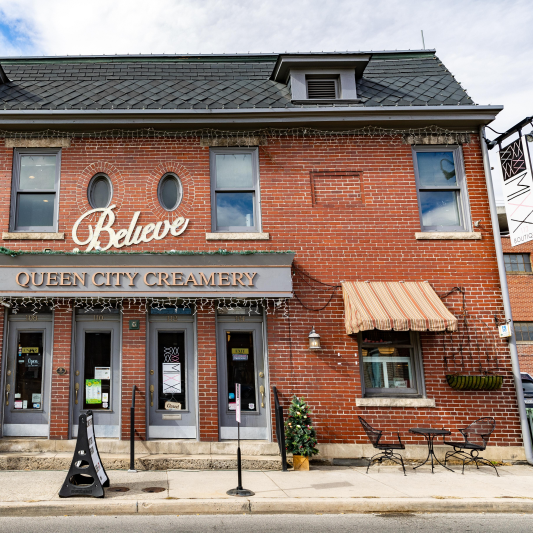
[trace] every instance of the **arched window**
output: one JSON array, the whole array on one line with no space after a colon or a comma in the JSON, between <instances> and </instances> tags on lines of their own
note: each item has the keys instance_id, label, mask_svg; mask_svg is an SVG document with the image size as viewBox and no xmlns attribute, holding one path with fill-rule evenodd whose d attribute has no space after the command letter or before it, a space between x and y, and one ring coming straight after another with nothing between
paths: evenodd
<instances>
[{"instance_id":1,"label":"arched window","mask_svg":"<svg viewBox=\"0 0 533 533\"><path fill-rule=\"evenodd\" d=\"M172 211L176 209L182 200L182 186L178 176L172 173L166 173L161 179L158 186L158 199L161 206L168 211Z\"/></svg>"},{"instance_id":2,"label":"arched window","mask_svg":"<svg viewBox=\"0 0 533 533\"><path fill-rule=\"evenodd\" d=\"M103 208L108 207L111 201L113 193L112 183L108 176L104 174L96 174L91 180L88 187L88 200L92 208Z\"/></svg>"}]
</instances>

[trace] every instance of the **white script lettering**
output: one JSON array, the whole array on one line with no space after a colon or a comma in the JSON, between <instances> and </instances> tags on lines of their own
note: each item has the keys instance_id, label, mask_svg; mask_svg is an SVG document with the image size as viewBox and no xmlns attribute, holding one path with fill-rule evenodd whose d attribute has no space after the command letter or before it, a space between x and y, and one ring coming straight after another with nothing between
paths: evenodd
<instances>
[{"instance_id":1,"label":"white script lettering","mask_svg":"<svg viewBox=\"0 0 533 533\"><path fill-rule=\"evenodd\" d=\"M75 243L81 246L87 245L86 251L97 249L104 251L112 247L119 249L125 246L130 246L144 242L148 243L152 240L160 240L167 236L169 232L173 236L178 236L182 234L188 226L189 220L182 217L177 217L171 224L167 219L163 222L151 223L147 224L144 228L136 225L140 215L139 211L134 213L133 217L128 229L121 229L115 232L112 228L116 218L113 210L117 205L112 205L107 208L98 208L88 211L79 218L74 225L72 231L72 236ZM89 233L88 237L84 240L79 239L77 234L79 226L83 220L95 213L101 213L100 217L94 229L89 223L88 227ZM101 246L100 235L108 235L108 243L103 247Z\"/></svg>"}]
</instances>

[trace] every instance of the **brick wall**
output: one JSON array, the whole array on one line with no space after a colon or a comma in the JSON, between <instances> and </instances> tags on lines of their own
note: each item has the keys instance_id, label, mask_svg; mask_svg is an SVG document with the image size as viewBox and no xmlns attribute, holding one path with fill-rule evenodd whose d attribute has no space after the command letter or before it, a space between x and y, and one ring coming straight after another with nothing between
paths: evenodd
<instances>
[{"instance_id":1,"label":"brick wall","mask_svg":"<svg viewBox=\"0 0 533 533\"><path fill-rule=\"evenodd\" d=\"M122 324L122 426L121 431L122 439L130 439L131 433L131 411L133 386L136 385L135 418L135 440L144 440L146 436L146 403L147 399L146 382L146 335L147 325L146 314L136 306L129 306L129 301L125 300ZM140 330L129 330L129 320L140 320Z\"/></svg>"},{"instance_id":2,"label":"brick wall","mask_svg":"<svg viewBox=\"0 0 533 533\"><path fill-rule=\"evenodd\" d=\"M54 439L61 440L69 438L69 417L71 369L72 320L73 308L65 304L61 304L54 310L53 354L52 357L53 363L52 372L50 428L50 439ZM67 369L67 373L63 375L57 374L56 369L60 367Z\"/></svg>"},{"instance_id":3,"label":"brick wall","mask_svg":"<svg viewBox=\"0 0 533 533\"><path fill-rule=\"evenodd\" d=\"M138 245L136 251L188 250L192 251L295 250L297 266L322 282L334 285L342 280L377 281L429 281L440 295L459 285L465 288L468 313L491 323L494 314L503 312L479 140L474 134L470 143L464 146L465 168L473 220L482 220L480 241L419 241L414 238L420 227L411 149L398 138L351 137L274 139L259 148L262 218L262 231L270 233L270 241L206 241L206 232L211 232L209 149L200 145L199 140L75 140L62 154L60 220L59 231L65 232L65 241L12 241L2 243L14 249L41 250L45 247L67 251L79 246L72 241L71 230L74 221L89 209L86 192L88 182L96 171L106 171L113 181L116 219L114 229L127 228L135 211L141 211L139 226L166 219L170 215L157 205L157 182L166 171L176 172L183 182L184 200L172 216L190 217L190 223L183 236ZM328 306L320 311L306 310L297 300L290 303L290 323L280 314L268 316L270 384L278 386L285 406L293 393L307 397L313 409L320 442L367 442L357 419L357 413L384 428L400 428L407 443L418 440L406 431L409 426L428 424L458 428L483 415L495 416L499 424L493 438L494 444L520 445L520 431L506 343L498 343L500 369L506 380L503 388L496 392L456 392L446 385L442 336L430 333L421 335L427 397L436 399L437 409L356 409L355 400L361 396L356 337L345 335L342 297L338 291ZM200 434L202 440L218 440L216 389L216 347L214 315L198 313L198 346ZM364 191L364 203L341 199L331 206L314 201L310 177L312 171L345 172L357 172L362 183L352 185ZM144 386L144 330L124 333L123 353L133 355L128 361L124 360L123 409L128 409L132 383ZM331 292L301 284L294 287L305 306L316 310L326 304ZM12 153L0 144L0 188L10 190ZM313 325L322 337L323 351L309 352L307 337ZM8 230L9 195L0 197L0 231ZM462 309L456 294L445 301L456 313ZM123 436L128 435L128 415L123 411ZM326 194L324 180L317 196ZM466 368L475 369L475 363L467 362Z\"/></svg>"},{"instance_id":4,"label":"brick wall","mask_svg":"<svg viewBox=\"0 0 533 533\"><path fill-rule=\"evenodd\" d=\"M507 276L513 319L514 321L523 322L533 322L533 273L515 272L508 272ZM533 375L533 343L529 344L518 343L517 346L521 371ZM506 237L502 237L502 245L504 253L533 254L533 242L529 242L516 246L511 246L510 238Z\"/></svg>"}]
</instances>

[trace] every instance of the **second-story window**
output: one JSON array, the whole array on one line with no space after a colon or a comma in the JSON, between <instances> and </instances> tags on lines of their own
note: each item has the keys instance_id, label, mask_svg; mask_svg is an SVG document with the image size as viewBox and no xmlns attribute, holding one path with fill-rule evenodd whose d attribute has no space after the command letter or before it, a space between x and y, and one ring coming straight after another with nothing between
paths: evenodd
<instances>
[{"instance_id":1,"label":"second-story window","mask_svg":"<svg viewBox=\"0 0 533 533\"><path fill-rule=\"evenodd\" d=\"M111 201L113 192L112 184L108 176L104 174L97 174L90 181L88 189L88 199L92 208L104 208L108 207Z\"/></svg>"},{"instance_id":2,"label":"second-story window","mask_svg":"<svg viewBox=\"0 0 533 533\"><path fill-rule=\"evenodd\" d=\"M531 264L530 259L530 254L523 254L505 253L504 256L505 268L507 272L532 272Z\"/></svg>"},{"instance_id":3,"label":"second-story window","mask_svg":"<svg viewBox=\"0 0 533 533\"><path fill-rule=\"evenodd\" d=\"M212 215L212 227L214 232L260 232L259 195L258 156L257 149L244 149L211 149L211 193Z\"/></svg>"},{"instance_id":4,"label":"second-story window","mask_svg":"<svg viewBox=\"0 0 533 533\"><path fill-rule=\"evenodd\" d=\"M11 231L30 232L57 232L60 160L60 150L41 149L43 150L16 149L14 155L10 225Z\"/></svg>"},{"instance_id":5,"label":"second-story window","mask_svg":"<svg viewBox=\"0 0 533 533\"><path fill-rule=\"evenodd\" d=\"M416 180L418 193L419 211L422 231L471 231L470 216L462 156L460 147L435 147L413 147L413 154Z\"/></svg>"}]
</instances>

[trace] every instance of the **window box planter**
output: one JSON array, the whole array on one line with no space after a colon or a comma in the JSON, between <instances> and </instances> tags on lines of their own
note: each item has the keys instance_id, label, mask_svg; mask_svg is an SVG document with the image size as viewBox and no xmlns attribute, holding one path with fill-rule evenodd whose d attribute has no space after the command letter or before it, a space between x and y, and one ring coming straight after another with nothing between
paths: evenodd
<instances>
[{"instance_id":1,"label":"window box planter","mask_svg":"<svg viewBox=\"0 0 533 533\"><path fill-rule=\"evenodd\" d=\"M451 375L446 375L446 379L450 387L456 390L471 391L491 391L500 389L503 383L503 377L495 375L460 375L455 374Z\"/></svg>"}]
</instances>

